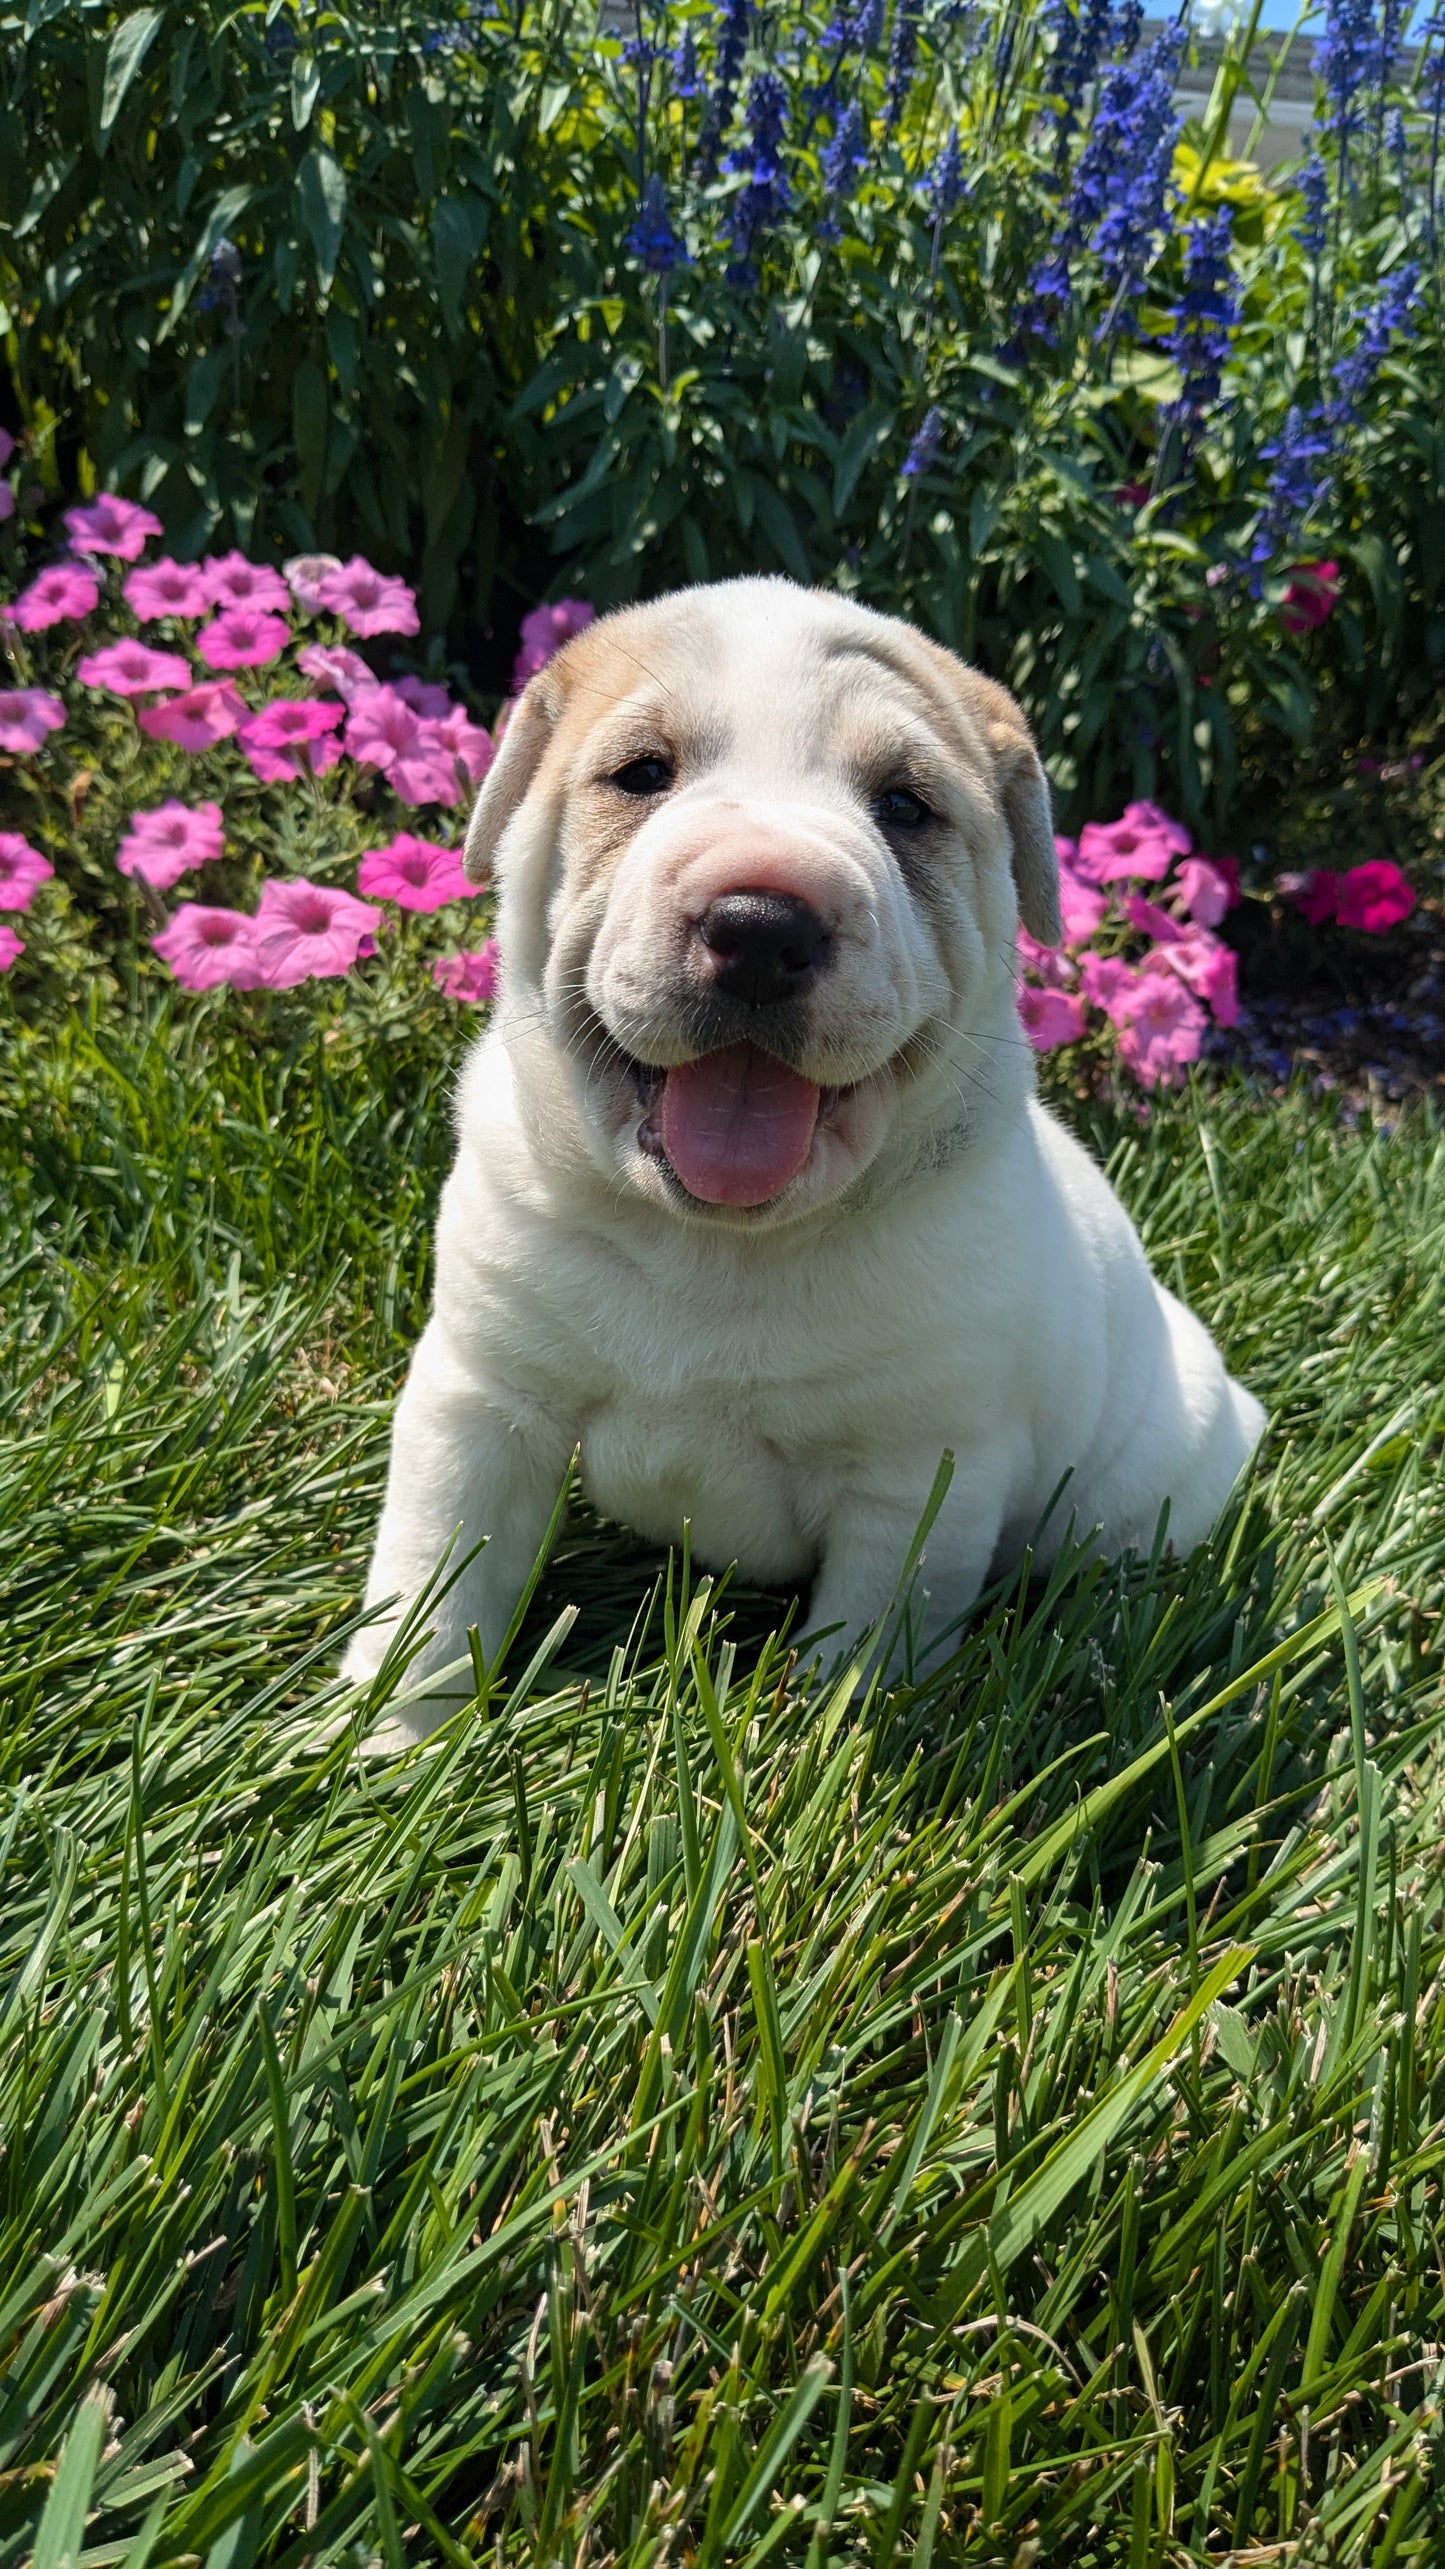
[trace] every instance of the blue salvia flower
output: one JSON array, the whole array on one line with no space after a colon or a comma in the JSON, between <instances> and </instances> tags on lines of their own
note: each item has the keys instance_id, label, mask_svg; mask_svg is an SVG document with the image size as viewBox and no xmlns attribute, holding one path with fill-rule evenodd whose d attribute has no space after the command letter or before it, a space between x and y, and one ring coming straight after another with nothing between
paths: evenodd
<instances>
[{"instance_id":1,"label":"blue salvia flower","mask_svg":"<svg viewBox=\"0 0 1445 2569\"><path fill-rule=\"evenodd\" d=\"M1015 343L1020 354L1031 341L1050 348L1057 346L1062 316L1071 301L1071 284L1068 257L1056 247L1031 272L1025 292L1024 302L1015 328Z\"/></svg>"},{"instance_id":2,"label":"blue salvia flower","mask_svg":"<svg viewBox=\"0 0 1445 2569\"><path fill-rule=\"evenodd\" d=\"M775 72L763 71L752 77L746 101L747 131L745 139L729 156L725 165L730 172L744 172L747 183L731 201L728 281L748 286L757 280L752 250L759 235L775 228L792 203L792 189L780 159L786 128L788 99L784 83Z\"/></svg>"},{"instance_id":3,"label":"blue salvia flower","mask_svg":"<svg viewBox=\"0 0 1445 2569\"><path fill-rule=\"evenodd\" d=\"M942 223L956 208L961 191L961 145L957 127L952 127L942 149L924 181L925 200L936 223Z\"/></svg>"},{"instance_id":4,"label":"blue salvia flower","mask_svg":"<svg viewBox=\"0 0 1445 2569\"><path fill-rule=\"evenodd\" d=\"M1090 134L1078 164L1067 232L1075 240L1091 238L1113 292L1112 318L1143 273L1164 222L1175 147L1182 124L1172 98L1181 38L1173 29L1107 73L1101 85Z\"/></svg>"},{"instance_id":5,"label":"blue salvia flower","mask_svg":"<svg viewBox=\"0 0 1445 2569\"><path fill-rule=\"evenodd\" d=\"M1395 78L1401 66L1402 39L1405 14L1404 0L1383 0L1376 77L1382 91Z\"/></svg>"},{"instance_id":6,"label":"blue salvia flower","mask_svg":"<svg viewBox=\"0 0 1445 2569\"><path fill-rule=\"evenodd\" d=\"M1181 373L1181 392L1170 413L1188 441L1219 399L1223 368L1229 354L1230 334L1238 318L1238 299L1231 270L1232 215L1226 206L1215 217L1192 224L1186 234L1184 252L1184 289L1175 313L1167 350Z\"/></svg>"},{"instance_id":7,"label":"blue salvia flower","mask_svg":"<svg viewBox=\"0 0 1445 2569\"><path fill-rule=\"evenodd\" d=\"M1260 449L1262 460L1274 464L1251 546L1251 562L1262 569L1294 545L1306 520L1332 487L1333 437L1319 408L1303 412L1296 406L1289 410L1278 437ZM1257 576L1252 583L1256 596L1262 583Z\"/></svg>"},{"instance_id":8,"label":"blue salvia flower","mask_svg":"<svg viewBox=\"0 0 1445 2569\"><path fill-rule=\"evenodd\" d=\"M825 193L831 199L842 201L850 196L858 176L866 170L869 158L863 112L856 99L847 109L821 156L821 169Z\"/></svg>"},{"instance_id":9,"label":"blue salvia flower","mask_svg":"<svg viewBox=\"0 0 1445 2569\"><path fill-rule=\"evenodd\" d=\"M901 468L902 478L915 482L930 468L938 453L943 424L942 411L936 406L930 406L909 447Z\"/></svg>"},{"instance_id":10,"label":"blue salvia flower","mask_svg":"<svg viewBox=\"0 0 1445 2569\"><path fill-rule=\"evenodd\" d=\"M1377 63L1373 0L1327 0L1325 32L1315 46L1313 61L1315 74L1327 93L1325 127L1343 151L1363 123L1370 76Z\"/></svg>"},{"instance_id":11,"label":"blue salvia flower","mask_svg":"<svg viewBox=\"0 0 1445 2569\"><path fill-rule=\"evenodd\" d=\"M1306 253L1317 258L1323 253L1327 239L1328 175L1317 151L1312 151L1300 170L1297 183L1303 207L1303 219L1297 227L1297 236Z\"/></svg>"},{"instance_id":12,"label":"blue salvia flower","mask_svg":"<svg viewBox=\"0 0 1445 2569\"><path fill-rule=\"evenodd\" d=\"M1419 290L1420 274L1418 263L1410 261L1365 310L1361 318L1360 333L1354 348L1337 360L1331 372L1335 395L1326 408L1331 424L1341 431L1353 425L1364 397L1371 388L1392 337L1408 325Z\"/></svg>"},{"instance_id":13,"label":"blue salvia flower","mask_svg":"<svg viewBox=\"0 0 1445 2569\"><path fill-rule=\"evenodd\" d=\"M1396 167L1402 191L1407 181L1408 144L1403 111L1397 106L1390 110L1386 118L1384 133L1385 146Z\"/></svg>"},{"instance_id":14,"label":"blue salvia flower","mask_svg":"<svg viewBox=\"0 0 1445 2569\"><path fill-rule=\"evenodd\" d=\"M636 218L625 236L624 246L651 274L664 275L689 262L686 246L672 225L661 178L655 172L645 181Z\"/></svg>"},{"instance_id":15,"label":"blue salvia flower","mask_svg":"<svg viewBox=\"0 0 1445 2569\"><path fill-rule=\"evenodd\" d=\"M1094 79L1111 34L1111 0L1081 0L1077 8L1071 0L1047 0L1042 21L1055 42L1049 75L1053 92L1062 103L1062 110L1053 110L1061 152L1075 124L1086 92Z\"/></svg>"},{"instance_id":16,"label":"blue salvia flower","mask_svg":"<svg viewBox=\"0 0 1445 2569\"><path fill-rule=\"evenodd\" d=\"M672 96L680 100L690 100L700 94L702 83L698 66L694 34L689 29L681 37L670 58L670 79Z\"/></svg>"},{"instance_id":17,"label":"blue salvia flower","mask_svg":"<svg viewBox=\"0 0 1445 2569\"><path fill-rule=\"evenodd\" d=\"M1136 49L1145 24L1144 0L1122 0L1112 20L1111 32L1114 49L1121 59L1127 59Z\"/></svg>"},{"instance_id":18,"label":"blue salvia flower","mask_svg":"<svg viewBox=\"0 0 1445 2569\"><path fill-rule=\"evenodd\" d=\"M850 22L850 40L865 54L874 53L882 40L885 18L885 0L859 0Z\"/></svg>"},{"instance_id":19,"label":"blue salvia flower","mask_svg":"<svg viewBox=\"0 0 1445 2569\"><path fill-rule=\"evenodd\" d=\"M739 82L751 24L751 0L720 0L713 84L704 114L699 140L699 174L705 183L716 175L723 136L732 122Z\"/></svg>"},{"instance_id":20,"label":"blue salvia flower","mask_svg":"<svg viewBox=\"0 0 1445 2569\"><path fill-rule=\"evenodd\" d=\"M890 131L899 121L911 85L915 68L922 0L896 0L885 85L884 110L885 125Z\"/></svg>"}]
</instances>

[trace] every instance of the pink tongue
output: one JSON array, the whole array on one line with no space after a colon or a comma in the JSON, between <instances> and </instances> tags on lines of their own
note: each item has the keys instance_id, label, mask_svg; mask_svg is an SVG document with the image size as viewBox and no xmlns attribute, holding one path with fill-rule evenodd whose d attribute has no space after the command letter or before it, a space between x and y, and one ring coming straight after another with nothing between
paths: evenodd
<instances>
[{"instance_id":1,"label":"pink tongue","mask_svg":"<svg viewBox=\"0 0 1445 2569\"><path fill-rule=\"evenodd\" d=\"M778 1194L803 1167L811 1149L819 1105L819 1088L745 1042L672 1069L666 1075L660 1106L660 1134L669 1161L687 1191L706 1203L760 1205Z\"/></svg>"}]
</instances>

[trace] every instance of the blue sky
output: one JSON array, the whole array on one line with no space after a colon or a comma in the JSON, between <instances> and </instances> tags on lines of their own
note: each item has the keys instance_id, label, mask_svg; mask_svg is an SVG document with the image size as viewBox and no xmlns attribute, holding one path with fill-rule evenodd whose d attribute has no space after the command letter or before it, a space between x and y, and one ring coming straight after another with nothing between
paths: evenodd
<instances>
[{"instance_id":1,"label":"blue sky","mask_svg":"<svg viewBox=\"0 0 1445 2569\"><path fill-rule=\"evenodd\" d=\"M1299 14L1295 0L1264 0L1260 24L1269 29L1286 29L1294 25ZM1316 8L1305 22L1305 31L1309 33L1321 33L1323 24L1323 8ZM1410 12L1411 19L1427 13L1422 9Z\"/></svg>"}]
</instances>

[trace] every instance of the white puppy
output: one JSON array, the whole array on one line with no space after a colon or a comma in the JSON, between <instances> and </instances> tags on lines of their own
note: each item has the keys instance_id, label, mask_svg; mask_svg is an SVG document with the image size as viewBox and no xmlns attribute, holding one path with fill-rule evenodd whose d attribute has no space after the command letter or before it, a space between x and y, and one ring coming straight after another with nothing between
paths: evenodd
<instances>
[{"instance_id":1,"label":"white puppy","mask_svg":"<svg viewBox=\"0 0 1445 2569\"><path fill-rule=\"evenodd\" d=\"M852 1635L886 1613L945 1448L957 1458L912 1599L919 1631L936 1634L1028 1543L1067 1476L1039 1549L1046 1559L1073 1523L1112 1551L1151 1544L1165 1501L1176 1550L1205 1536L1265 1423L1258 1403L1230 1379L1205 1328L1153 1279L1131 1222L1095 1165L1041 1106L1015 1006L1015 925L1057 938L1057 875L1046 778L1013 699L903 624L780 580L745 579L614 614L571 642L526 689L479 798L466 849L471 876L496 868L503 994L459 1086L457 1159L440 1204L435 1305L397 1408L387 1492L366 1594L377 1617L350 1648L347 1675L369 1676L424 1583L489 1539L435 1609L411 1682L466 1659L469 1626L494 1651L542 1541L574 1447L597 1506L662 1545L691 1521L694 1558L774 1583L811 1582L810 1628ZM472 1689L440 1677L402 1715L420 1736Z\"/></svg>"}]
</instances>

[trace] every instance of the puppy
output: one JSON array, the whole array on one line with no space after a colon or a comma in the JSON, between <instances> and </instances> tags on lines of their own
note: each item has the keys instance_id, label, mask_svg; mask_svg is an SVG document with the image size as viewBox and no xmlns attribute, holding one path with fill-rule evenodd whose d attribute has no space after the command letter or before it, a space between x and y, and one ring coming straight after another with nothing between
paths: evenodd
<instances>
[{"instance_id":1,"label":"puppy","mask_svg":"<svg viewBox=\"0 0 1445 2569\"><path fill-rule=\"evenodd\" d=\"M494 1651L542 1542L574 1448L596 1505L661 1545L691 1521L693 1557L773 1583L811 1583L810 1629L844 1639L886 1615L945 1448L956 1457L911 1598L915 1637L927 1643L1035 1536L1062 1481L1067 1492L1038 1539L1045 1560L1073 1524L1112 1552L1153 1542L1162 1507L1178 1552L1207 1534L1265 1422L1197 1319L1153 1279L1129 1218L1092 1161L1036 1100L1033 1057L1015 1011L1015 927L1058 939L1057 874L1047 781L1012 698L904 624L778 579L741 579L612 614L569 643L526 688L478 799L465 854L473 881L496 869L502 989L493 1025L466 1062L457 1103L458 1152L438 1217L435 1304L396 1411L387 1491L366 1593L376 1618L351 1645L345 1673L366 1679L423 1585L486 1541L432 1612L400 1727L420 1737L468 1694L468 1627Z\"/></svg>"}]
</instances>

